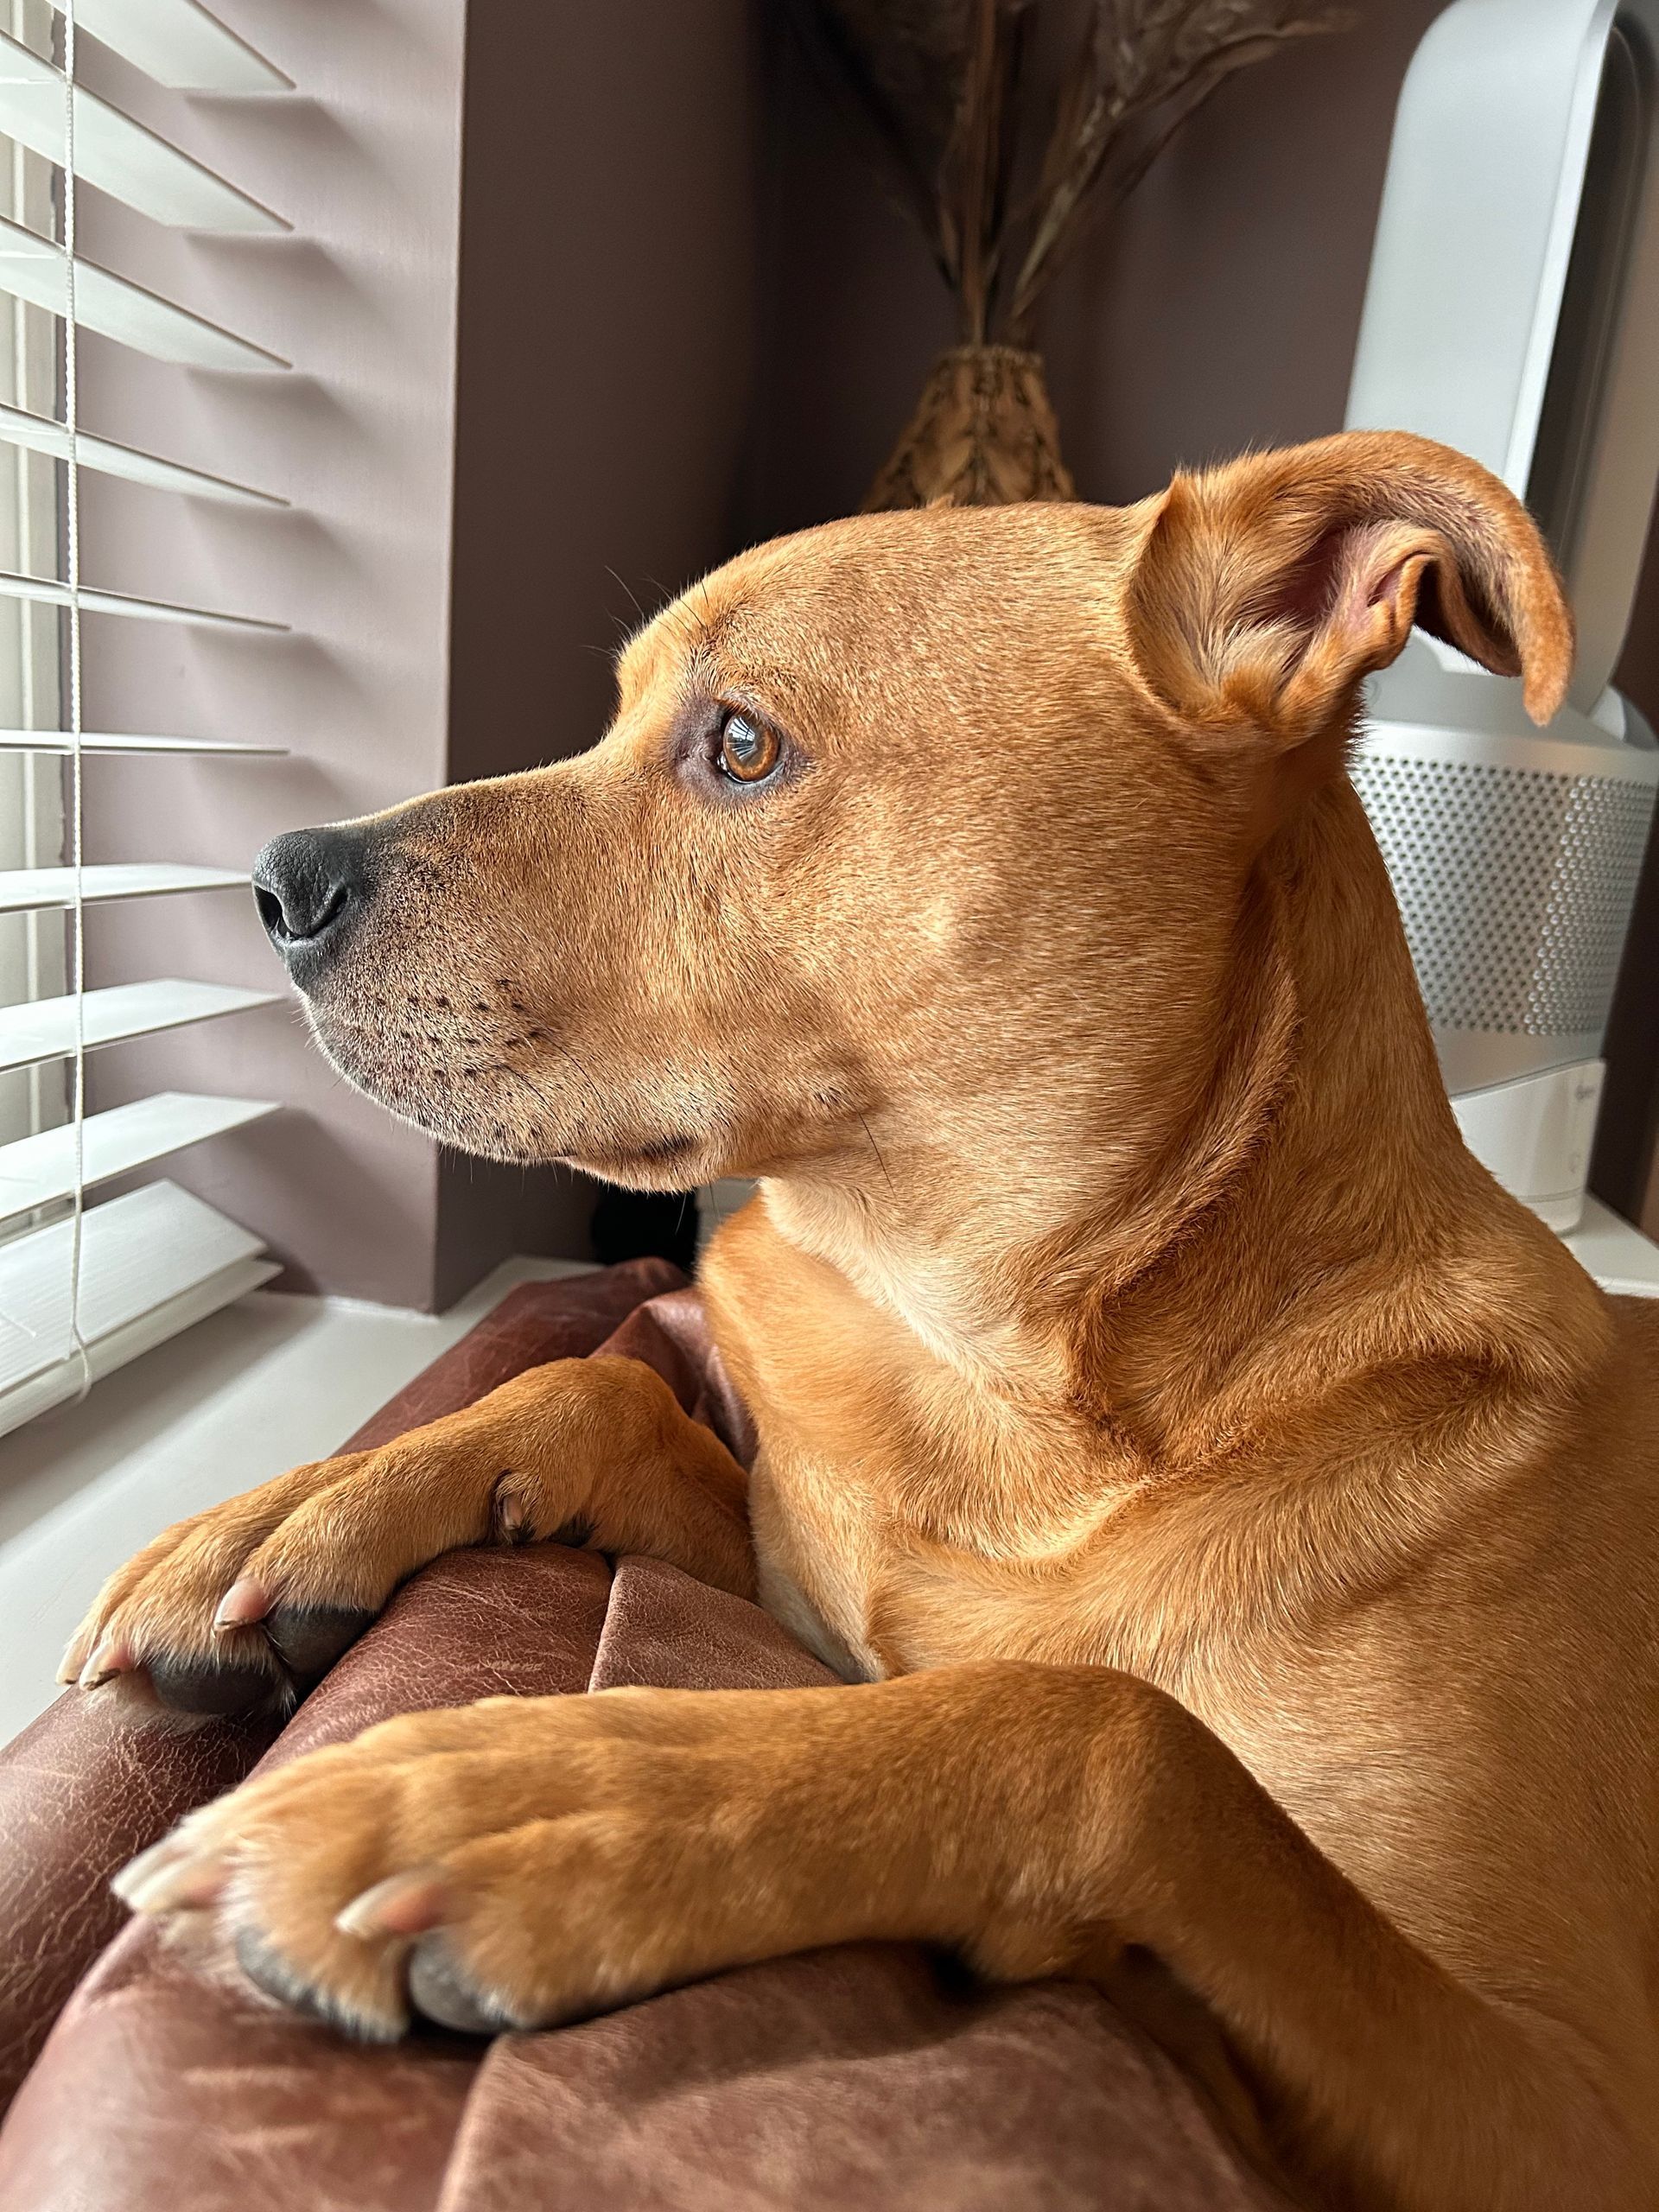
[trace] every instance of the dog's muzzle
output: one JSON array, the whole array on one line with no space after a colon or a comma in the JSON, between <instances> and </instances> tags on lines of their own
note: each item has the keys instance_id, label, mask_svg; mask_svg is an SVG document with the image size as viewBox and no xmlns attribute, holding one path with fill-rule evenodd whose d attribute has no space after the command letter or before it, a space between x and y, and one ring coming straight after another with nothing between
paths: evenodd
<instances>
[{"instance_id":1,"label":"dog's muzzle","mask_svg":"<svg viewBox=\"0 0 1659 2212\"><path fill-rule=\"evenodd\" d=\"M353 824L294 831L274 839L257 856L252 872L255 900L262 923L297 986L312 989L346 944L365 910L373 887L369 832Z\"/></svg>"}]
</instances>

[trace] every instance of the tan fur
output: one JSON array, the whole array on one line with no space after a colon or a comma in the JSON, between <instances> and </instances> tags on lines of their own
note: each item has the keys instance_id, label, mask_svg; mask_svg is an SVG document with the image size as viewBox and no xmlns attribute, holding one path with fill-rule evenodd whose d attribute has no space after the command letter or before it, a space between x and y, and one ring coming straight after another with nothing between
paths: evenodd
<instances>
[{"instance_id":1,"label":"tan fur","mask_svg":"<svg viewBox=\"0 0 1659 2212\"><path fill-rule=\"evenodd\" d=\"M405 2024L404 1959L440 1939L497 2018L548 2021L737 1961L859 1935L919 1936L958 1946L988 1973L1095 1974L1188 2050L1255 2155L1313 2202L1427 2212L1659 2204L1656 1763L1659 1312L1618 1308L1464 1151L1445 1097L1385 870L1341 766L1359 681L1423 619L1524 685L1541 718L1566 687L1571 630L1546 556L1520 507L1475 465L1418 440L1376 434L1243 461L1122 512L1054 507L861 518L744 556L650 626L626 652L613 730L580 761L423 800L387 819L374 909L312 1007L324 1046L365 1088L454 1141L514 1158L559 1156L643 1186L757 1173L764 1194L718 1236L703 1272L716 1338L759 1426L747 1510L763 1600L846 1674L886 1680L844 1691L524 1701L402 1719L232 1793L139 1865L128 1892L150 1910L208 1910L276 1951L289 1985L367 2033ZM98 1605L71 1657L104 1672L207 1646L216 1595L239 1573L315 1603L377 1604L423 1557L486 1535L503 1470L530 1478L538 1535L573 1518L741 1589L741 1475L638 1369L550 1368L413 1439L255 1493L154 1546ZM723 702L776 723L796 755L774 787L732 796L703 773L710 718Z\"/></svg>"}]
</instances>

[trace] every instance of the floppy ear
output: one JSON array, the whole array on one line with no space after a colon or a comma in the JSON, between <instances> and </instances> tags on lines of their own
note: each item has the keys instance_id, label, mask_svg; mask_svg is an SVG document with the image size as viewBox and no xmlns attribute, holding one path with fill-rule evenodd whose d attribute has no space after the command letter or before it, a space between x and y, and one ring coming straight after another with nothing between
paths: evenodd
<instances>
[{"instance_id":1,"label":"floppy ear","mask_svg":"<svg viewBox=\"0 0 1659 2212\"><path fill-rule=\"evenodd\" d=\"M1522 676L1527 712L1542 724L1560 708L1572 672L1573 620L1537 528L1516 497L1484 467L1451 449L1407 433L1353 432L1174 480L1164 496L1127 594L1129 641L1144 678L1171 708L1199 724L1262 728L1286 751L1330 733L1340 748L1359 679L1398 656L1414 622L1497 673Z\"/></svg>"}]
</instances>

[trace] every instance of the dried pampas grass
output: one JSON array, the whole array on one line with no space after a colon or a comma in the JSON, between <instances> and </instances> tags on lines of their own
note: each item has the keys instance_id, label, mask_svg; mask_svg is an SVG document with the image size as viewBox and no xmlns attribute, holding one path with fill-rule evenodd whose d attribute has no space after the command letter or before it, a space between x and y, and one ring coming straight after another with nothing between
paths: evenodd
<instances>
[{"instance_id":1,"label":"dried pampas grass","mask_svg":"<svg viewBox=\"0 0 1659 2212\"><path fill-rule=\"evenodd\" d=\"M866 506L1073 497L1033 343L1040 302L1091 219L1125 200L1183 124L1225 78L1294 41L1343 28L1346 11L1300 0L1086 0L1075 64L1066 73L1033 186L1016 194L1020 67L1039 0L798 0L810 36L875 130L887 174L922 231L960 310L963 345L937 364L915 416L867 500Z\"/></svg>"}]
</instances>

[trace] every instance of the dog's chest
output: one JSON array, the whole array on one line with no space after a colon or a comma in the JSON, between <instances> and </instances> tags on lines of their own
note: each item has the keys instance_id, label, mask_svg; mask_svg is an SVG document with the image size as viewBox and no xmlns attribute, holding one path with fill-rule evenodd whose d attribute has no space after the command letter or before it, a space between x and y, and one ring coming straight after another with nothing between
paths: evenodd
<instances>
[{"instance_id":1,"label":"dog's chest","mask_svg":"<svg viewBox=\"0 0 1659 2212\"><path fill-rule=\"evenodd\" d=\"M1090 1545L1114 1507L1114 1482L1089 1425L1061 1406L1034 1405L936 1359L899 1319L858 1295L849 1282L772 1236L753 1208L726 1224L704 1264L705 1288L722 1355L756 1424L760 1448L751 1474L749 1508L762 1602L806 1644L843 1675L869 1678L998 1653L1039 1656L1065 1560ZM787 1313L787 1328L756 1325L755 1315Z\"/></svg>"},{"instance_id":2,"label":"dog's chest","mask_svg":"<svg viewBox=\"0 0 1659 2212\"><path fill-rule=\"evenodd\" d=\"M1109 1510L1030 1511L1018 1525L997 1512L995 1470L963 1455L950 1479L932 1486L906 1480L912 1470L850 1456L827 1460L788 1437L762 1448L752 1473L749 1503L761 1602L810 1649L848 1679L875 1679L989 1656L1128 1663L1129 1643L1112 1630L1110 1536L1100 1527Z\"/></svg>"}]
</instances>

